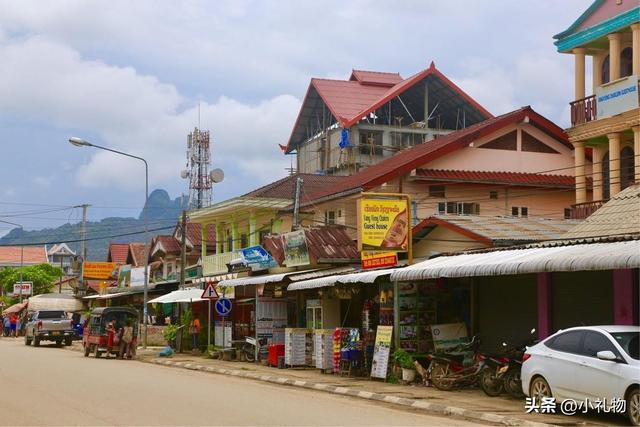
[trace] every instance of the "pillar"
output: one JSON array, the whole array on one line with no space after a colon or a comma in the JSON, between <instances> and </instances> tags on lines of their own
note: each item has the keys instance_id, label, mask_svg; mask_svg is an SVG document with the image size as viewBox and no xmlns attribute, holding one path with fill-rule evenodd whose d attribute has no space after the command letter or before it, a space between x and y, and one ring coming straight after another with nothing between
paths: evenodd
<instances>
[{"instance_id":1,"label":"pillar","mask_svg":"<svg viewBox=\"0 0 640 427\"><path fill-rule=\"evenodd\" d=\"M223 231L222 223L221 222L217 222L215 226L216 237L215 242L216 240L216 254L219 254L223 253L224 236Z\"/></svg>"},{"instance_id":2,"label":"pillar","mask_svg":"<svg viewBox=\"0 0 640 427\"><path fill-rule=\"evenodd\" d=\"M249 246L255 246L259 244L261 244L262 243L258 241L259 237L257 234L256 223L256 218L255 213L251 213L250 215L249 222Z\"/></svg>"},{"instance_id":3,"label":"pillar","mask_svg":"<svg viewBox=\"0 0 640 427\"><path fill-rule=\"evenodd\" d=\"M241 243L239 238L238 227L238 222L233 222L231 226L232 245L232 249L230 247L230 250L234 250L234 251L240 249Z\"/></svg>"},{"instance_id":4,"label":"pillar","mask_svg":"<svg viewBox=\"0 0 640 427\"><path fill-rule=\"evenodd\" d=\"M573 143L574 147L575 172L576 198L576 204L585 203L586 201L586 189L585 164L585 153L584 142L579 141Z\"/></svg>"},{"instance_id":5,"label":"pillar","mask_svg":"<svg viewBox=\"0 0 640 427\"><path fill-rule=\"evenodd\" d=\"M620 180L620 133L612 133L607 135L609 142L609 166L610 188L610 198L613 198L616 194L620 192L621 183Z\"/></svg>"},{"instance_id":6,"label":"pillar","mask_svg":"<svg viewBox=\"0 0 640 427\"><path fill-rule=\"evenodd\" d=\"M603 157L606 152L605 147L601 145L593 147L593 152L592 165L593 171L592 175L593 183L593 200L598 201L603 200L604 179L603 172L603 166L602 161Z\"/></svg>"},{"instance_id":7,"label":"pillar","mask_svg":"<svg viewBox=\"0 0 640 427\"><path fill-rule=\"evenodd\" d=\"M552 334L552 288L551 290L552 282L552 273L537 273L537 291L538 313L538 321L537 325L538 339L541 340Z\"/></svg>"},{"instance_id":8,"label":"pillar","mask_svg":"<svg viewBox=\"0 0 640 427\"><path fill-rule=\"evenodd\" d=\"M632 128L634 136L634 179L636 184L640 184L640 126L635 126ZM639 54L640 56L640 51Z\"/></svg>"},{"instance_id":9,"label":"pillar","mask_svg":"<svg viewBox=\"0 0 640 427\"><path fill-rule=\"evenodd\" d=\"M610 75L610 82L620 78L620 61L621 39L621 33L612 33L607 36L609 40L609 53Z\"/></svg>"},{"instance_id":10,"label":"pillar","mask_svg":"<svg viewBox=\"0 0 640 427\"><path fill-rule=\"evenodd\" d=\"M638 295L634 288L634 269L613 270L613 298L614 324L619 325L633 325L637 316L637 301Z\"/></svg>"},{"instance_id":11,"label":"pillar","mask_svg":"<svg viewBox=\"0 0 640 427\"><path fill-rule=\"evenodd\" d=\"M578 48L573 50L575 65L575 100L583 99L585 96L585 48Z\"/></svg>"},{"instance_id":12,"label":"pillar","mask_svg":"<svg viewBox=\"0 0 640 427\"><path fill-rule=\"evenodd\" d=\"M593 56L592 67L592 93L595 94L596 88L602 84L602 63L604 56L599 54Z\"/></svg>"},{"instance_id":13,"label":"pillar","mask_svg":"<svg viewBox=\"0 0 640 427\"><path fill-rule=\"evenodd\" d=\"M637 76L640 75L640 23L635 23L630 26L632 31L632 49L633 53L632 74Z\"/></svg>"}]
</instances>

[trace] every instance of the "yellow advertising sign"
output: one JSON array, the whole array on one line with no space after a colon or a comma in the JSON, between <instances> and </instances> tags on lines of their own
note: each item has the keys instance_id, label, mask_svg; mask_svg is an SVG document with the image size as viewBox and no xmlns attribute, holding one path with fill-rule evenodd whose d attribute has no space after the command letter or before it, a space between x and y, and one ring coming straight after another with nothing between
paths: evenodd
<instances>
[{"instance_id":1,"label":"yellow advertising sign","mask_svg":"<svg viewBox=\"0 0 640 427\"><path fill-rule=\"evenodd\" d=\"M410 215L407 198L374 198L371 196L364 195L360 202L359 227L360 243L363 250L386 250L409 251L409 244L408 240L410 235Z\"/></svg>"},{"instance_id":2,"label":"yellow advertising sign","mask_svg":"<svg viewBox=\"0 0 640 427\"><path fill-rule=\"evenodd\" d=\"M118 267L116 263L108 262L84 262L83 271L83 277L91 279L108 279L116 276L116 271Z\"/></svg>"}]
</instances>

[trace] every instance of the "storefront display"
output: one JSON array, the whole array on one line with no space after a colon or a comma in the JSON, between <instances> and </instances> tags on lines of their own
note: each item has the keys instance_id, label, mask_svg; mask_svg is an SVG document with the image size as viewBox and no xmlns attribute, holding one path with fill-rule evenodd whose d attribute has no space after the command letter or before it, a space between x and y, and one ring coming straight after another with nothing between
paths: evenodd
<instances>
[{"instance_id":1,"label":"storefront display","mask_svg":"<svg viewBox=\"0 0 640 427\"><path fill-rule=\"evenodd\" d=\"M314 361L316 369L329 370L333 368L333 330L329 329L316 329L314 332Z\"/></svg>"},{"instance_id":2,"label":"storefront display","mask_svg":"<svg viewBox=\"0 0 640 427\"><path fill-rule=\"evenodd\" d=\"M224 332L223 329L223 321L216 321L214 324L214 342L215 346L220 347L224 347L226 348L231 347L232 335L233 326L232 322L228 321L224 321ZM224 341L222 340L224 336Z\"/></svg>"},{"instance_id":3,"label":"storefront display","mask_svg":"<svg viewBox=\"0 0 640 427\"><path fill-rule=\"evenodd\" d=\"M379 378L385 379L387 374L388 364L389 359L393 327L391 326L378 326L375 342L375 346L370 377Z\"/></svg>"},{"instance_id":4,"label":"storefront display","mask_svg":"<svg viewBox=\"0 0 640 427\"><path fill-rule=\"evenodd\" d=\"M285 299L269 298L263 298L259 297L257 308L257 333L259 338L267 338L268 344L277 344L284 343L284 331L287 321L287 303Z\"/></svg>"},{"instance_id":5,"label":"storefront display","mask_svg":"<svg viewBox=\"0 0 640 427\"><path fill-rule=\"evenodd\" d=\"M285 328L285 364L289 366L309 366L312 362L312 350L313 346L312 339L311 330L302 328Z\"/></svg>"},{"instance_id":6,"label":"storefront display","mask_svg":"<svg viewBox=\"0 0 640 427\"><path fill-rule=\"evenodd\" d=\"M435 283L431 282L407 283L400 283L398 287L399 311L398 323L399 327L400 348L412 353L425 354L434 350L431 331L429 326L437 321L437 300Z\"/></svg>"}]
</instances>

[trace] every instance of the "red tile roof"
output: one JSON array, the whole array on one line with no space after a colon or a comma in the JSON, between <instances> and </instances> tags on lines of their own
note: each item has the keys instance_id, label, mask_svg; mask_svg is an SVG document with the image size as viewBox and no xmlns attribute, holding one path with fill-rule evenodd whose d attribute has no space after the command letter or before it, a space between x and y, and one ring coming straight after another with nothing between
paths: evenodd
<instances>
[{"instance_id":1,"label":"red tile roof","mask_svg":"<svg viewBox=\"0 0 640 427\"><path fill-rule=\"evenodd\" d=\"M312 194L303 199L302 206L310 204L314 201L347 192L366 191L400 176L404 175L454 151L466 147L471 142L477 139L490 134L510 124L520 122L527 116L530 123L548 133L561 142L570 147L567 136L561 128L537 113L531 107L527 106L511 112L486 120L463 129L424 143L414 146L346 178L335 185Z\"/></svg>"},{"instance_id":2,"label":"red tile roof","mask_svg":"<svg viewBox=\"0 0 640 427\"><path fill-rule=\"evenodd\" d=\"M120 264L126 264L129 252L129 243L110 243L108 253L107 262L114 262Z\"/></svg>"},{"instance_id":3,"label":"red tile roof","mask_svg":"<svg viewBox=\"0 0 640 427\"><path fill-rule=\"evenodd\" d=\"M303 179L302 187L301 189L303 194L311 194L329 186L335 185L346 178L342 176L308 174L294 174L271 183L250 192L243 196L248 197L277 198L288 199L293 199L295 192L295 182L298 177Z\"/></svg>"},{"instance_id":4,"label":"red tile roof","mask_svg":"<svg viewBox=\"0 0 640 427\"><path fill-rule=\"evenodd\" d=\"M497 171L476 171L454 170L424 169L418 169L415 177L431 181L462 182L470 182L488 184L517 184L525 186L536 186L563 187L572 188L575 183L574 177L569 175L556 175L532 173L505 172Z\"/></svg>"},{"instance_id":5,"label":"red tile roof","mask_svg":"<svg viewBox=\"0 0 640 427\"><path fill-rule=\"evenodd\" d=\"M130 243L129 247L129 251L131 260L131 264L135 267L144 266L145 244L143 243Z\"/></svg>"},{"instance_id":6,"label":"red tile roof","mask_svg":"<svg viewBox=\"0 0 640 427\"><path fill-rule=\"evenodd\" d=\"M404 80L396 73L388 73L354 70L349 80L336 80L312 78L302 106L285 149L287 153L297 148L292 144L294 137L299 132L298 127L301 122L303 113L307 107L307 100L311 98L317 93L341 127L348 128L359 122L362 118L404 92L429 76L436 79L445 87L461 98L482 116L485 120L494 116L485 109L438 70L433 62L428 68Z\"/></svg>"},{"instance_id":7,"label":"red tile roof","mask_svg":"<svg viewBox=\"0 0 640 427\"><path fill-rule=\"evenodd\" d=\"M22 258L22 263L31 265L36 264L47 263L48 261L47 254L45 246L0 246L0 266L19 266L21 262L21 256Z\"/></svg>"},{"instance_id":8,"label":"red tile roof","mask_svg":"<svg viewBox=\"0 0 640 427\"><path fill-rule=\"evenodd\" d=\"M345 228L340 226L327 226L314 228L304 229L309 254L312 263L317 263L321 261L329 264L332 260L338 262L345 262L359 260L360 256L356 243L351 239L347 233ZM283 235L268 235L262 242L263 247L272 255L279 265L283 265L284 261L284 239Z\"/></svg>"},{"instance_id":9,"label":"red tile roof","mask_svg":"<svg viewBox=\"0 0 640 427\"><path fill-rule=\"evenodd\" d=\"M166 254L179 255L181 251L181 246L180 242L172 235L159 235L155 237L154 247L157 244L161 244Z\"/></svg>"},{"instance_id":10,"label":"red tile roof","mask_svg":"<svg viewBox=\"0 0 640 427\"><path fill-rule=\"evenodd\" d=\"M187 222L187 231L186 236L188 243L192 244L196 248L201 247L201 224L197 223ZM215 227L209 226L207 229L207 247L215 245ZM179 222L176 227L173 236L178 243L178 252L180 249L180 237L181 223Z\"/></svg>"}]
</instances>

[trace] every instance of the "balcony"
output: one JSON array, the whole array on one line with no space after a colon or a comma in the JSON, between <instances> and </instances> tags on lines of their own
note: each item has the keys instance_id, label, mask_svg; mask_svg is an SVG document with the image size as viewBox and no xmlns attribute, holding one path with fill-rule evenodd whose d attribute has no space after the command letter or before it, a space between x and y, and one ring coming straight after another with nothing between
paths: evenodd
<instances>
[{"instance_id":1,"label":"balcony","mask_svg":"<svg viewBox=\"0 0 640 427\"><path fill-rule=\"evenodd\" d=\"M572 127L592 121L597 119L597 111L596 96L593 95L574 101L570 103L571 111L571 123Z\"/></svg>"},{"instance_id":2,"label":"balcony","mask_svg":"<svg viewBox=\"0 0 640 427\"><path fill-rule=\"evenodd\" d=\"M572 205L571 212L571 219L585 219L598 210L601 206L607 202L607 200L600 200L598 201L594 201L577 204Z\"/></svg>"},{"instance_id":3,"label":"balcony","mask_svg":"<svg viewBox=\"0 0 640 427\"><path fill-rule=\"evenodd\" d=\"M203 258L203 276L222 274L227 273L228 269L227 265L234 259L238 258L238 253L235 251L211 255L210 255Z\"/></svg>"},{"instance_id":4,"label":"balcony","mask_svg":"<svg viewBox=\"0 0 640 427\"><path fill-rule=\"evenodd\" d=\"M571 123L572 127L600 119L616 116L632 110L637 109L640 104L639 98L638 81L634 76L627 76L599 86L595 89L596 94L580 99L576 100L570 103L571 117Z\"/></svg>"}]
</instances>

